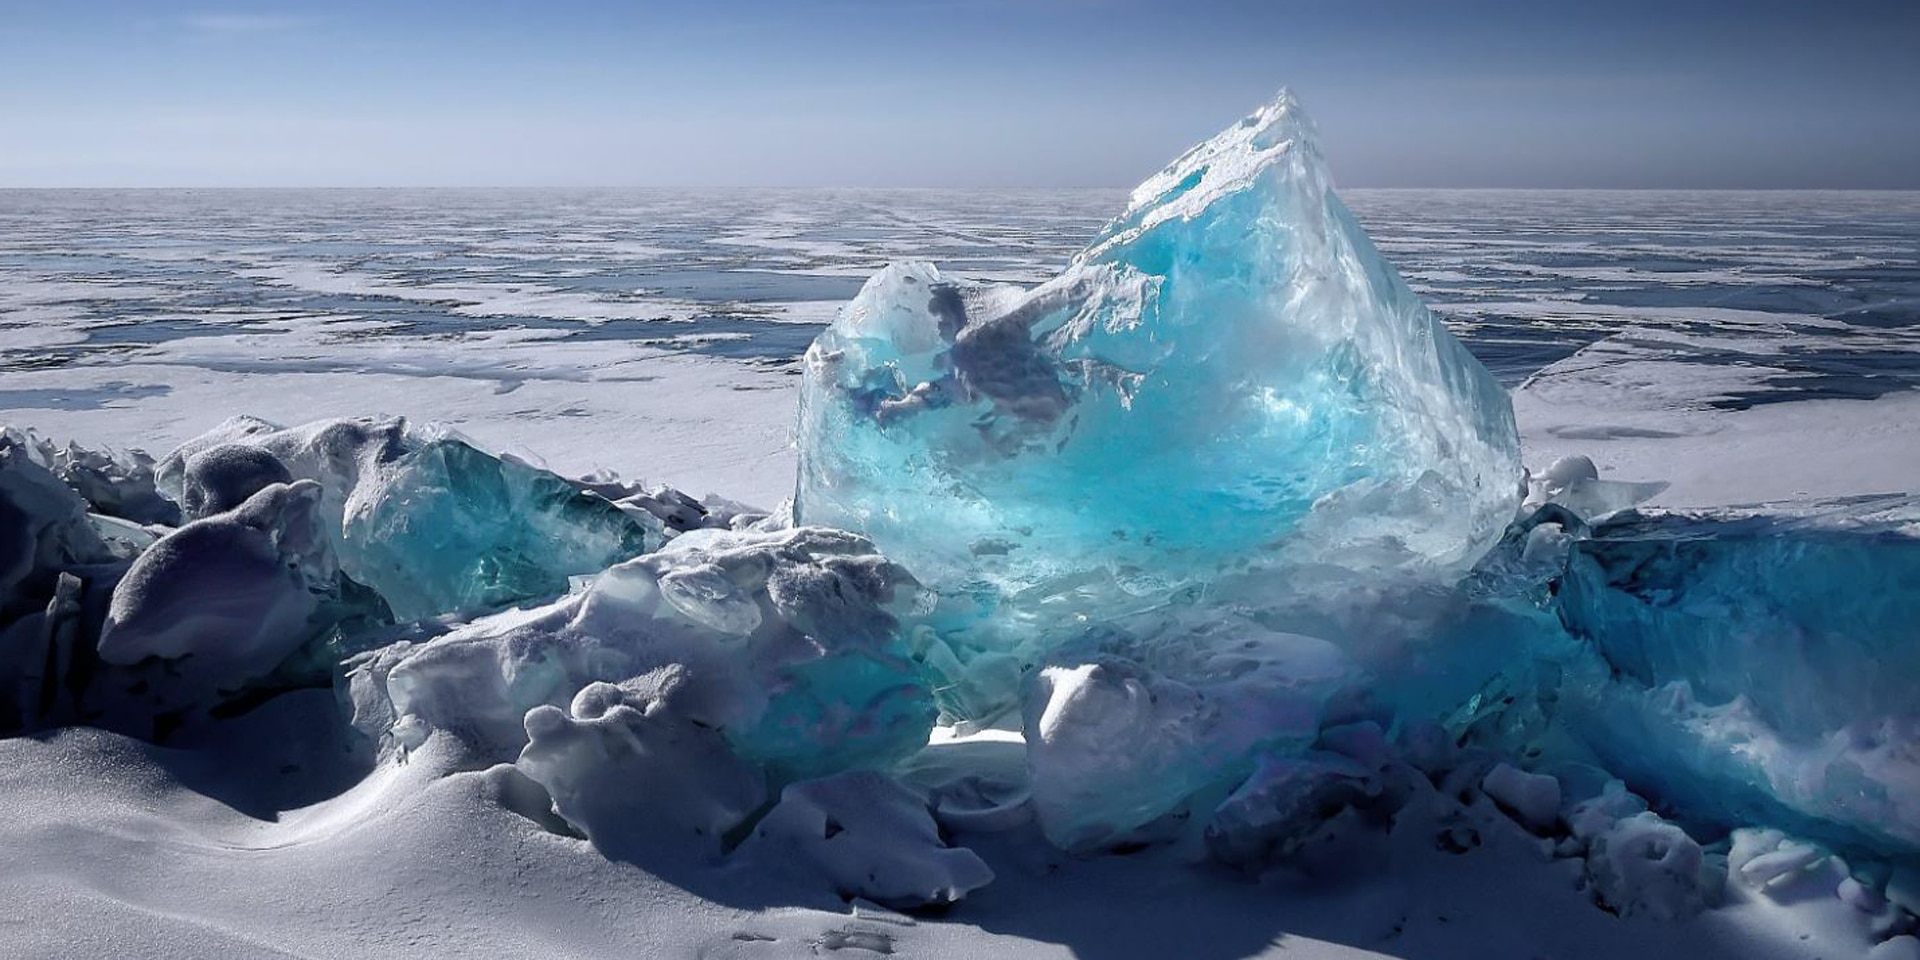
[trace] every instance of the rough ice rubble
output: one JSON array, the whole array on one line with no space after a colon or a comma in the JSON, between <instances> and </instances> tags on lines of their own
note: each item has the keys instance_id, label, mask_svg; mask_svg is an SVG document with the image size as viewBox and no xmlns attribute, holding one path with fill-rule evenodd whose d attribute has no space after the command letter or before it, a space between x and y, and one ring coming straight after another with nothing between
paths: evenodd
<instances>
[{"instance_id":1,"label":"rough ice rubble","mask_svg":"<svg viewBox=\"0 0 1920 960\"><path fill-rule=\"evenodd\" d=\"M926 744L934 719L931 694L908 652L900 618L915 608L919 584L859 536L817 527L757 531L702 530L681 534L663 549L599 573L585 590L551 604L482 618L423 644L389 647L361 658L353 678L357 726L408 751L425 749L436 735L480 762L510 762L548 792L556 812L610 857L719 856L731 834L754 825L738 855L745 863L824 878L838 891L897 906L951 902L992 876L969 851L948 848L935 829L923 799L878 773L848 774L847 770L886 769ZM770 790L781 790L779 804L763 811Z\"/></svg>"},{"instance_id":2,"label":"rough ice rubble","mask_svg":"<svg viewBox=\"0 0 1920 960\"><path fill-rule=\"evenodd\" d=\"M101 607L119 571L119 558L88 521L87 504L35 458L22 433L0 429L0 733L37 729L44 723L78 722L80 714L76 661L84 661L95 632L84 629L86 606Z\"/></svg>"},{"instance_id":3,"label":"rough ice rubble","mask_svg":"<svg viewBox=\"0 0 1920 960\"><path fill-rule=\"evenodd\" d=\"M409 430L402 421L325 421L286 431L251 418L239 418L174 453L153 472L142 454L124 462L70 445L64 450L10 428L1 439L0 584L10 649L37 663L62 662L71 690L58 696L23 688L15 713L22 728L82 720L150 736L159 717L211 706L302 654L301 674L330 672L323 647L349 638L378 643L394 596L413 617L459 616L517 601L565 593L570 576L589 574L663 541L666 531L730 520L665 488L616 501L524 463L488 456L442 432ZM142 526L106 513L162 498L154 483L186 503L184 527ZM312 684L314 675L276 680Z\"/></svg>"},{"instance_id":4,"label":"rough ice rubble","mask_svg":"<svg viewBox=\"0 0 1920 960\"><path fill-rule=\"evenodd\" d=\"M1245 776L1259 750L1298 752L1317 736L1326 703L1352 675L1352 663L1333 644L1313 638L1268 630L1251 620L1185 622L1156 618L1062 651L1027 677L1022 709L1034 804L1042 829L1053 843L1067 849L1096 849L1126 840L1210 786L1228 787Z\"/></svg>"},{"instance_id":5,"label":"rough ice rubble","mask_svg":"<svg viewBox=\"0 0 1920 960\"><path fill-rule=\"evenodd\" d=\"M566 591L568 576L589 574L659 546L665 540L659 519L641 509L625 509L576 483L515 460L492 456L443 431L410 429L404 420L333 420L287 429L243 416L183 446L159 464L159 481L193 513L215 510L284 475L317 482L341 568L356 581L377 590L399 620L477 613Z\"/></svg>"},{"instance_id":6,"label":"rough ice rubble","mask_svg":"<svg viewBox=\"0 0 1920 960\"><path fill-rule=\"evenodd\" d=\"M1136 190L1128 207L1057 278L1031 291L969 285L924 264L894 264L876 275L808 351L801 405L797 519L860 530L929 583L952 590L983 582L1009 595L1091 577L1115 580L1126 594L1154 594L1248 564L1332 567L1352 572L1445 579L1464 571L1498 536L1519 497L1518 443L1507 395L1406 287L1334 196L1301 109L1286 95L1180 158Z\"/></svg>"},{"instance_id":7,"label":"rough ice rubble","mask_svg":"<svg viewBox=\"0 0 1920 960\"><path fill-rule=\"evenodd\" d=\"M0 433L0 604L29 599L22 594L35 574L67 567L108 562L116 557L88 520L87 503L37 460L19 435Z\"/></svg>"},{"instance_id":8,"label":"rough ice rubble","mask_svg":"<svg viewBox=\"0 0 1920 960\"><path fill-rule=\"evenodd\" d=\"M140 524L177 524L180 519L180 508L156 489L153 462L143 451L131 451L118 455L105 451L87 449L71 441L63 447L49 440L9 426L0 426L0 430L12 445L70 487L99 514Z\"/></svg>"},{"instance_id":9,"label":"rough ice rubble","mask_svg":"<svg viewBox=\"0 0 1920 960\"><path fill-rule=\"evenodd\" d=\"M380 650L361 665L357 681L377 688L357 697L375 726L386 724L402 746L415 746L434 731L443 731L483 757L511 761L528 741L529 723L543 731L559 729L551 715L528 716L537 706L565 707L592 683L651 683L675 717L717 731L734 751L783 782L844 769L885 765L924 744L934 716L929 693L907 652L898 617L912 607L920 588L903 569L876 555L869 540L819 527L762 532L709 530L681 535L660 551L608 568L584 591L543 606L481 618L425 643Z\"/></svg>"},{"instance_id":10,"label":"rough ice rubble","mask_svg":"<svg viewBox=\"0 0 1920 960\"><path fill-rule=\"evenodd\" d=\"M920 906L952 903L993 880L992 870L972 851L947 845L923 798L886 776L870 771L857 771L788 785L778 804L761 819L740 852L744 860L762 869L817 873L846 898L860 897L888 906Z\"/></svg>"}]
</instances>

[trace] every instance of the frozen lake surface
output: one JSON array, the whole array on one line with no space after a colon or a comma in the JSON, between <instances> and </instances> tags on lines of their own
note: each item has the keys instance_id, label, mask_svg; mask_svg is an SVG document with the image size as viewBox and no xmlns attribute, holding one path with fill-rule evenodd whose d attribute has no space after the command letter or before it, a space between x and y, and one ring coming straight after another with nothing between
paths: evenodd
<instances>
[{"instance_id":1,"label":"frozen lake surface","mask_svg":"<svg viewBox=\"0 0 1920 960\"><path fill-rule=\"evenodd\" d=\"M484 443L576 472L604 470L769 504L788 493L795 362L831 313L886 261L926 258L963 277L1028 284L1047 278L1125 203L1121 191L201 191L0 191L0 418L62 437L164 450L239 412L292 423L332 415L387 413L447 422ZM1570 450L1589 453L1605 468L1674 481L1674 504L1879 492L1920 465L1913 389L1920 384L1920 193L1392 191L1354 190L1343 195L1406 278L1517 396L1530 462ZM1761 463L1785 437L1836 449L1808 470Z\"/></svg>"}]
</instances>

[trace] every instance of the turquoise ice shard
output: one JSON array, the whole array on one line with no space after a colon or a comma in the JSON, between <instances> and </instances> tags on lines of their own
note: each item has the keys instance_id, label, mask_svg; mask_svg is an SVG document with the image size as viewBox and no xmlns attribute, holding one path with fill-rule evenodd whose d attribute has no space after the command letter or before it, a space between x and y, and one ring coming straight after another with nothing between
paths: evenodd
<instances>
[{"instance_id":1,"label":"turquoise ice shard","mask_svg":"<svg viewBox=\"0 0 1920 960\"><path fill-rule=\"evenodd\" d=\"M1135 190L1130 203L1057 278L1031 290L964 283L924 263L893 264L874 276L807 352L800 418L800 467L794 508L800 522L857 529L935 588L988 585L1004 595L1036 585L1107 577L1131 593L1151 593L1255 564L1437 580L1466 571L1513 517L1523 475L1508 396L1405 285L1333 193L1302 109L1285 95L1180 158Z\"/></svg>"},{"instance_id":2,"label":"turquoise ice shard","mask_svg":"<svg viewBox=\"0 0 1920 960\"><path fill-rule=\"evenodd\" d=\"M1556 604L1562 622L1594 660L1558 693L1561 724L1626 781L1688 817L1724 824L1773 824L1828 842L1920 851L1920 652L1920 497L1890 496L1821 505L1796 515L1627 517L1605 525L1574 545Z\"/></svg>"},{"instance_id":3,"label":"turquoise ice shard","mask_svg":"<svg viewBox=\"0 0 1920 960\"><path fill-rule=\"evenodd\" d=\"M552 473L511 459L494 457L454 438L428 440L361 483L343 521L343 563L381 593L399 618L425 617L448 611L478 611L565 592L570 575L589 574L657 547L662 539L632 514Z\"/></svg>"}]
</instances>

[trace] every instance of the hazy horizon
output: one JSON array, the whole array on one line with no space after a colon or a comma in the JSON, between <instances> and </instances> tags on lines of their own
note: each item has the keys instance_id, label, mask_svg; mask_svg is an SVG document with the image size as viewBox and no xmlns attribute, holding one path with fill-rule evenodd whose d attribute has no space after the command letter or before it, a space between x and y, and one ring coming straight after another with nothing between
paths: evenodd
<instances>
[{"instance_id":1,"label":"hazy horizon","mask_svg":"<svg viewBox=\"0 0 1920 960\"><path fill-rule=\"evenodd\" d=\"M222 3L171 11L129 0L85 0L5 12L0 49L0 187L901 188L1125 188L1287 86L1315 117L1337 182L1344 188L1537 189L1920 189L1919 3L1864 0L1819 4L1636 0L1596 7L1479 0L1461 3L1203 0L1172 13L1140 0L834 0L806 5L765 0L709 5L563 0L536 11L504 3Z\"/></svg>"},{"instance_id":2,"label":"hazy horizon","mask_svg":"<svg viewBox=\"0 0 1920 960\"><path fill-rule=\"evenodd\" d=\"M707 192L829 193L833 192L1057 193L1094 192L1126 194L1132 185L1042 186L1015 184L980 186L925 185L905 184L882 186L825 183L815 185L785 186L754 184L671 185L667 184L370 184L348 185L304 184L214 185L159 184L126 186L72 185L28 186L0 185L0 194L43 192L258 192L542 192L565 193L618 192L692 194ZM1526 187L1478 186L1349 186L1335 182L1334 187L1341 193L1526 193L1741 194L1903 194L1920 193L1920 187L1600 187L1566 186Z\"/></svg>"}]
</instances>

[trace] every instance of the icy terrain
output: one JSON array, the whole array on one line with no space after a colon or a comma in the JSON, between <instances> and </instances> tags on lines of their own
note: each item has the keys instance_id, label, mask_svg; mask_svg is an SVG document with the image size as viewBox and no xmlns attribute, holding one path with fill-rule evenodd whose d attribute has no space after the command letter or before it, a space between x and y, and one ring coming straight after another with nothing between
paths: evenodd
<instances>
[{"instance_id":1,"label":"icy terrain","mask_svg":"<svg viewBox=\"0 0 1920 960\"><path fill-rule=\"evenodd\" d=\"M1920 557L1910 271L1920 256L1897 199L1799 221L1723 198L1718 239L1618 242L1602 217L1585 241L1521 219L1483 228L1513 197L1391 195L1405 216L1376 249L1333 194L1298 108L1284 98L1184 156L1072 241L952 196L770 198L715 237L688 231L689 208L655 197L656 236L630 239L598 203L555 245L527 197L528 236L478 242L431 203L406 211L433 240L364 236L132 243L147 270L46 229L3 262L34 279L5 288L8 420L173 452L108 455L11 430L0 438L0 734L0 945L23 956L1367 956L1920 957L1920 754L1913 741ZM806 361L796 502L772 511L590 471L694 481L771 507L796 486L783 453L798 347L833 317ZM916 250L950 266L893 266L855 284L899 232L941 238ZM1665 199L1633 221L1650 237L1699 208ZM806 205L844 215L840 240L786 214ZM272 218L315 201L252 195L228 200ZM68 199L20 194L16 222L38 224ZM387 397L452 425L365 415ZM180 211L144 197L122 205L163 224ZM1460 231L1450 269L1428 259L1446 231Z\"/></svg>"}]
</instances>

